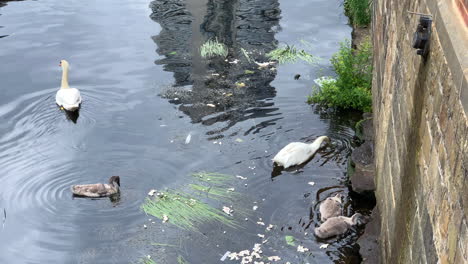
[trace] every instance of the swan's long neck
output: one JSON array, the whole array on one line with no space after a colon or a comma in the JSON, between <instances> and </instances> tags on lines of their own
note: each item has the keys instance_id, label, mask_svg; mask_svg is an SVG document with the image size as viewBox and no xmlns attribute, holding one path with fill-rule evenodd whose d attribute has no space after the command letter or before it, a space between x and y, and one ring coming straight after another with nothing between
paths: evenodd
<instances>
[{"instance_id":1,"label":"swan's long neck","mask_svg":"<svg viewBox=\"0 0 468 264\"><path fill-rule=\"evenodd\" d=\"M61 88L64 89L69 88L68 79L68 66L66 65L62 65L62 73Z\"/></svg>"},{"instance_id":2,"label":"swan's long neck","mask_svg":"<svg viewBox=\"0 0 468 264\"><path fill-rule=\"evenodd\" d=\"M320 136L322 137L318 137L314 142L309 145L313 152L317 151L319 149L323 141L327 139L327 137L325 136Z\"/></svg>"}]
</instances>

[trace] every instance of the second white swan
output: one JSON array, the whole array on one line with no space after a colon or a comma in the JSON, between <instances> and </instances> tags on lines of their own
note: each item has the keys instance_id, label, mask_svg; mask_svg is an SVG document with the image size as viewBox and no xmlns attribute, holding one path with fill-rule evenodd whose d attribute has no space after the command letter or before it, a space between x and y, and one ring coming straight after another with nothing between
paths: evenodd
<instances>
[{"instance_id":1,"label":"second white swan","mask_svg":"<svg viewBox=\"0 0 468 264\"><path fill-rule=\"evenodd\" d=\"M331 140L326 136L319 136L313 143L309 144L298 142L293 142L289 144L279 151L273 159L273 162L280 166L283 166L285 169L292 166L299 165L305 162L311 158L321 147L324 141L328 143Z\"/></svg>"},{"instance_id":2,"label":"second white swan","mask_svg":"<svg viewBox=\"0 0 468 264\"><path fill-rule=\"evenodd\" d=\"M63 67L62 68L62 76L61 85L60 89L56 92L56 104L68 111L76 111L79 107L81 103L82 99L79 90L75 88L70 88L68 82L68 75L69 63L65 60L61 60L59 66Z\"/></svg>"}]
</instances>

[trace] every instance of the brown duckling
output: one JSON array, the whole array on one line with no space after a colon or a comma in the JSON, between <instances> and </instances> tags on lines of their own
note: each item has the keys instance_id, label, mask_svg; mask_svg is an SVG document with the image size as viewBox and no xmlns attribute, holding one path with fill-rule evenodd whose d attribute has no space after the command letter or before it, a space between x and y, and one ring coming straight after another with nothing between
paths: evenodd
<instances>
[{"instance_id":1,"label":"brown duckling","mask_svg":"<svg viewBox=\"0 0 468 264\"><path fill-rule=\"evenodd\" d=\"M315 228L314 232L316 236L323 239L338 235L344 234L350 227L362 222L364 220L361 219L362 215L357 213L350 217L340 216L336 217L332 217L327 220L321 225L317 228Z\"/></svg>"},{"instance_id":2,"label":"brown duckling","mask_svg":"<svg viewBox=\"0 0 468 264\"><path fill-rule=\"evenodd\" d=\"M340 216L342 212L342 194L337 194L333 197L329 197L324 200L320 205L319 209L321 216L321 221L323 222L327 220L328 218Z\"/></svg>"},{"instance_id":3,"label":"brown duckling","mask_svg":"<svg viewBox=\"0 0 468 264\"><path fill-rule=\"evenodd\" d=\"M84 197L96 198L103 197L111 196L120 192L120 176L113 176L109 178L109 183L107 184L98 183L94 184L76 185L72 185L71 189L74 195Z\"/></svg>"}]
</instances>

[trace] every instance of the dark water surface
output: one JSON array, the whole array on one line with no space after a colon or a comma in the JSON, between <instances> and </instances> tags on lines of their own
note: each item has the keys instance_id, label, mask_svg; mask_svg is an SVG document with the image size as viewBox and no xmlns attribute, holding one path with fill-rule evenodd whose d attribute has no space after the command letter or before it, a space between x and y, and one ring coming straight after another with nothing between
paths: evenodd
<instances>
[{"instance_id":1,"label":"dark water surface","mask_svg":"<svg viewBox=\"0 0 468 264\"><path fill-rule=\"evenodd\" d=\"M76 1L41 0L37 1L0 2L0 91L0 209L5 209L7 217L0 234L0 263L129 263L149 254L160 263L177 263L176 256L182 256L191 263L218 263L224 252L250 249L262 240L256 235L266 228L256 224L258 218L278 227L268 234L269 240L263 247L264 255L277 255L292 263L356 263L356 247L353 243L357 236L356 230L344 238L318 241L311 234L317 222L317 203L333 193L348 193L345 174L347 158L353 146L353 115L322 112L304 103L315 78L322 74L330 74L328 59L338 48L338 42L351 35L339 0L254 1L234 0ZM211 224L201 228L203 234L182 231L165 224L152 224L140 208L150 189L178 188L190 182L190 173L202 170L247 176L245 181L237 181L232 184L244 197L233 207L248 210L251 220L242 222L243 227L237 230ZM319 135L328 135L334 143L299 170L272 172L271 157L290 141L311 141ZM242 49L252 51L251 58L261 62L266 61L265 54L282 43L300 45L304 40L311 44L310 52L325 59L316 67L301 63L276 66L278 70L260 69L242 56ZM83 102L76 124L55 106L54 95L60 84L61 70L58 64L60 59L67 59L71 64L70 85L81 90ZM122 193L120 201L72 199L69 187L73 184L106 181L110 175L121 175ZM239 58L237 65L220 59L204 60L199 55L199 46L212 37L230 46L229 61ZM296 237L296 243L311 248L309 253L299 253L283 241L286 234ZM351 214L356 208L352 198L347 197L346 213ZM178 247L152 247L151 242L174 244L177 240ZM235 82L245 82L246 88L235 88ZM331 245L326 249L318 249L323 242ZM302 74L299 81L292 78L298 73ZM192 142L184 144L189 133ZM258 210L250 210L256 203Z\"/></svg>"}]
</instances>

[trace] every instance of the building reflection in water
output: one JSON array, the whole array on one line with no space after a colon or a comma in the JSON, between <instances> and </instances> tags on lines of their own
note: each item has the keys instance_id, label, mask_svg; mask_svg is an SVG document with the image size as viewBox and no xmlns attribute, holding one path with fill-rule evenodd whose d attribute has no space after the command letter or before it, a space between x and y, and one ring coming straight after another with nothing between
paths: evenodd
<instances>
[{"instance_id":1,"label":"building reflection in water","mask_svg":"<svg viewBox=\"0 0 468 264\"><path fill-rule=\"evenodd\" d=\"M172 103L177 104L180 110L191 118L192 122L207 125L219 124L215 130L208 132L213 138L222 137L224 132L239 122L252 118L265 118L267 119L244 133L256 133L264 127L274 124L280 118L272 100L276 93L274 88L270 84L276 76L276 69L272 66L260 69L256 63L268 61L264 54L276 48L277 42L274 37L279 28L280 11L278 1L264 0L254 1L238 0L156 0L150 4L152 11L151 18L161 25L162 29L159 35L152 37L157 46L157 53L165 58L156 61L156 64L163 65L164 70L174 73L175 84L161 95ZM205 59L200 56L200 46L210 39L216 39L230 48L227 60L220 57ZM248 51L248 57L244 55L244 51Z\"/></svg>"}]
</instances>

